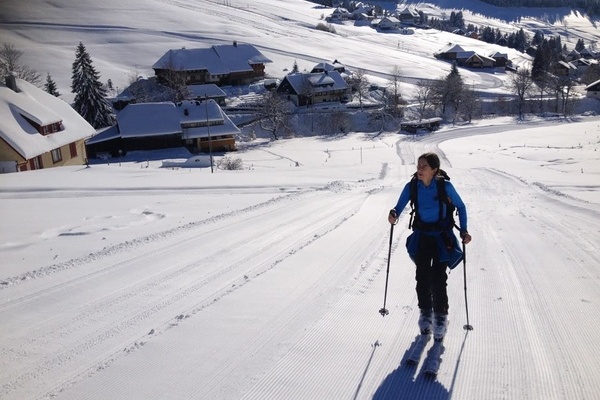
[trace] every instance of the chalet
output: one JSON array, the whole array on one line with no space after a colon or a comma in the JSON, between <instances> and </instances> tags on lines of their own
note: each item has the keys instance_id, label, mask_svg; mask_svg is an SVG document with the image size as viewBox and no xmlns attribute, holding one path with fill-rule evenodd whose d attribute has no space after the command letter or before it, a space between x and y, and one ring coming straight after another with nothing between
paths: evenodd
<instances>
[{"instance_id":1,"label":"chalet","mask_svg":"<svg viewBox=\"0 0 600 400\"><path fill-rule=\"evenodd\" d=\"M401 24L400 20L394 17L390 16L386 16L381 19L377 24L378 29L382 31L395 30L400 28Z\"/></svg>"},{"instance_id":2,"label":"chalet","mask_svg":"<svg viewBox=\"0 0 600 400\"><path fill-rule=\"evenodd\" d=\"M566 61L573 61L582 58L581 54L576 50L574 49L572 50L566 54L565 59L566 57Z\"/></svg>"},{"instance_id":3,"label":"chalet","mask_svg":"<svg viewBox=\"0 0 600 400\"><path fill-rule=\"evenodd\" d=\"M598 80L585 87L586 93L586 97L598 99L600 100L600 80Z\"/></svg>"},{"instance_id":4,"label":"chalet","mask_svg":"<svg viewBox=\"0 0 600 400\"><path fill-rule=\"evenodd\" d=\"M327 21L343 21L348 20L352 18L352 13L350 13L346 8L340 7L338 7L333 10L332 14L328 17Z\"/></svg>"},{"instance_id":5,"label":"chalet","mask_svg":"<svg viewBox=\"0 0 600 400\"><path fill-rule=\"evenodd\" d=\"M497 67L503 67L507 66L510 62L509 58L507 53L495 52L489 55L495 61L494 65Z\"/></svg>"},{"instance_id":6,"label":"chalet","mask_svg":"<svg viewBox=\"0 0 600 400\"><path fill-rule=\"evenodd\" d=\"M556 73L557 75L566 76L570 76L576 73L577 69L577 68L573 63L569 62L562 61L558 61L556 65Z\"/></svg>"},{"instance_id":7,"label":"chalet","mask_svg":"<svg viewBox=\"0 0 600 400\"><path fill-rule=\"evenodd\" d=\"M495 59L491 57L485 56L476 53L471 56L465 60L464 65L471 68L493 68L495 64Z\"/></svg>"},{"instance_id":8,"label":"chalet","mask_svg":"<svg viewBox=\"0 0 600 400\"><path fill-rule=\"evenodd\" d=\"M265 76L265 64L273 62L249 44L239 44L235 42L231 45L214 45L209 48L185 49L173 49L166 52L152 67L160 81L168 84L173 78L183 80L187 85L213 83L219 86L226 85L238 85L253 82Z\"/></svg>"},{"instance_id":9,"label":"chalet","mask_svg":"<svg viewBox=\"0 0 600 400\"><path fill-rule=\"evenodd\" d=\"M212 98L205 101L184 101L176 104L171 102L143 103L131 104L118 114L116 125L99 133L85 143L91 157L99 157L105 154L116 156L134 150L150 150L183 146L195 153L213 151L221 152L236 150L235 137L240 131Z\"/></svg>"},{"instance_id":10,"label":"chalet","mask_svg":"<svg viewBox=\"0 0 600 400\"><path fill-rule=\"evenodd\" d=\"M86 164L87 159L84 140L94 135L95 129L76 112L69 104L23 80L10 75L6 79L6 84L0 84L0 172L12 172L34 170L52 167Z\"/></svg>"},{"instance_id":11,"label":"chalet","mask_svg":"<svg viewBox=\"0 0 600 400\"><path fill-rule=\"evenodd\" d=\"M333 71L337 71L345 79L352 75L351 71L347 70L344 64L340 63L337 59L330 63L324 62L316 64L310 72L313 73L321 73Z\"/></svg>"},{"instance_id":12,"label":"chalet","mask_svg":"<svg viewBox=\"0 0 600 400\"><path fill-rule=\"evenodd\" d=\"M462 53L463 56L465 56L465 50L459 45L457 45L450 43L447 45L434 55L437 59L452 60L456 60L459 53ZM469 54L467 58L471 56L473 54Z\"/></svg>"},{"instance_id":13,"label":"chalet","mask_svg":"<svg viewBox=\"0 0 600 400\"><path fill-rule=\"evenodd\" d=\"M506 37L500 37L496 42L498 45L506 47L508 45L508 41Z\"/></svg>"},{"instance_id":14,"label":"chalet","mask_svg":"<svg viewBox=\"0 0 600 400\"><path fill-rule=\"evenodd\" d=\"M396 14L396 18L403 24L408 25L416 25L420 23L421 17L418 11L412 7L405 7L403 10Z\"/></svg>"},{"instance_id":15,"label":"chalet","mask_svg":"<svg viewBox=\"0 0 600 400\"><path fill-rule=\"evenodd\" d=\"M351 93L350 87L337 71L328 71L321 73L300 73L288 74L282 81L276 92L287 95L288 100L290 100L297 106L303 106L326 102L342 102L347 101Z\"/></svg>"},{"instance_id":16,"label":"chalet","mask_svg":"<svg viewBox=\"0 0 600 400\"><path fill-rule=\"evenodd\" d=\"M581 57L587 59L594 59L595 57L595 56L594 52L591 51L586 48L585 48L580 51L580 53Z\"/></svg>"}]
</instances>

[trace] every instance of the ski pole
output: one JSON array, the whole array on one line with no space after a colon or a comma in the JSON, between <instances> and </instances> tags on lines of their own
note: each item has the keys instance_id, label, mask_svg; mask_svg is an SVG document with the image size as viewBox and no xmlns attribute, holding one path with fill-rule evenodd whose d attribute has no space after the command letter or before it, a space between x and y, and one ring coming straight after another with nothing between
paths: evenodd
<instances>
[{"instance_id":1,"label":"ski pole","mask_svg":"<svg viewBox=\"0 0 600 400\"><path fill-rule=\"evenodd\" d=\"M385 308L386 306L387 293L388 283L390 264L391 252L393 236L393 232L394 224L391 224L390 233L389 247L388 256L385 287L384 298L383 308L380 309L379 312L382 316L388 315L389 311Z\"/></svg>"},{"instance_id":2,"label":"ski pole","mask_svg":"<svg viewBox=\"0 0 600 400\"><path fill-rule=\"evenodd\" d=\"M467 323L463 328L468 331L473 330L473 327L469 322L468 302L467 297L467 287L466 266L466 246L464 242L463 242L462 246L463 254L463 265L464 285L465 303L466 313L466 317Z\"/></svg>"}]
</instances>

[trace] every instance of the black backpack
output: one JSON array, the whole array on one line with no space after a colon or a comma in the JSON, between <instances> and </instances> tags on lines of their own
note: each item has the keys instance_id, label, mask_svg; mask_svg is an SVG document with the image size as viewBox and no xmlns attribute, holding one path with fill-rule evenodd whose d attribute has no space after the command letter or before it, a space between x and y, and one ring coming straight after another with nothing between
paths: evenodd
<instances>
[{"instance_id":1,"label":"black backpack","mask_svg":"<svg viewBox=\"0 0 600 400\"><path fill-rule=\"evenodd\" d=\"M451 230L455 227L454 214L456 209L451 200L446 194L445 181L450 181L450 178L445 171L440 169L434 180L436 182L439 206L439 218L437 223L425 223L421 221L418 213L417 188L418 179L416 173L413 176L410 183L410 204L411 208L409 225L409 229L418 229L428 231L438 231ZM444 217L444 204L446 207L446 212Z\"/></svg>"}]
</instances>

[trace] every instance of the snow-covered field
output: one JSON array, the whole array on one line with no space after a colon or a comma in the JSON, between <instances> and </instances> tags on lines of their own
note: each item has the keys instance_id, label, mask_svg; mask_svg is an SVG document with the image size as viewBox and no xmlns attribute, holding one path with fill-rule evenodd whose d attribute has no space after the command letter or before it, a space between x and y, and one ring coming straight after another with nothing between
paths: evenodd
<instances>
[{"instance_id":1,"label":"snow-covered field","mask_svg":"<svg viewBox=\"0 0 600 400\"><path fill-rule=\"evenodd\" d=\"M367 133L274 140L241 141L238 154L246 169L237 171L161 168L162 160L184 161L184 153L136 154L109 163L0 175L0 399L303 399L597 399L599 391L600 350L596 344L600 310L600 118L578 117L571 121L497 119L420 136ZM407 90L415 78L444 76L450 67L430 56L451 39L474 48L481 43L439 32L423 31L410 38L376 33L367 27L337 26L338 36L311 30L327 10L302 1L103 1L29 1L0 2L0 36L22 48L29 64L44 74L48 68L67 100L75 45L83 40L102 76L122 87L133 67L150 74L149 66L169 48L203 46L244 39L273 59L269 73L279 76L297 60L301 69L333 59L368 70L372 79L383 79L397 63L405 73ZM390 238L387 214L413 170L418 154L435 150L467 205L473 242L467 246L466 279L471 331L462 330L466 322L464 269L461 265L449 275L450 323L437 381L425 380L421 365L409 368L403 362L418 333L414 269L404 249L408 219L405 213L394 230L387 300L388 316L381 317ZM505 91L506 74L460 71L481 90ZM570 17L544 29L598 36L587 19ZM576 36L565 36L572 45Z\"/></svg>"},{"instance_id":2,"label":"snow-covered field","mask_svg":"<svg viewBox=\"0 0 600 400\"><path fill-rule=\"evenodd\" d=\"M0 399L56 398L61 399L388 399L392 398L459 399L594 399L600 391L596 373L600 367L600 352L594 344L599 327L600 271L599 119L589 118L578 123L480 126L416 137L354 133L340 138L318 137L267 142L238 153L246 168L240 171L197 169L160 169L161 161L127 162L0 175L0 251L3 262L0 283ZM464 331L465 310L462 266L452 272L449 281L451 320L438 381L426 381L419 368L405 366L402 361L418 333L414 270L402 245L408 233L406 214L394 231L387 303L391 315L381 317L390 229L386 216L413 170L415 157L427 150L439 151L452 180L467 203L474 242L468 246L467 279L471 332Z\"/></svg>"}]
</instances>

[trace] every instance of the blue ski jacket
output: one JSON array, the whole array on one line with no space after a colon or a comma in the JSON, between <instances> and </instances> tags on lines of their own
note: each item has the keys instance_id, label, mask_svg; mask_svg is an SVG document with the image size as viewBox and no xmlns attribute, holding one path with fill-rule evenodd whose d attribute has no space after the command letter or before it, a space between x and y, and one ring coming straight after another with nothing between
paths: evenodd
<instances>
[{"instance_id":1,"label":"blue ski jacket","mask_svg":"<svg viewBox=\"0 0 600 400\"><path fill-rule=\"evenodd\" d=\"M418 204L417 208L421 221L425 223L436 223L439 219L439 204L437 192L437 184L433 180L428 187L423 182L419 180L417 183L417 198ZM467 226L467 215L466 206L452 184L448 181L444 181L445 185L446 194L450 199L452 203L457 209L459 218L459 228L461 232L468 231ZM395 207L396 215L400 215L410 200L410 180L404 187L402 191ZM446 204L444 203L443 215L446 216Z\"/></svg>"}]
</instances>

